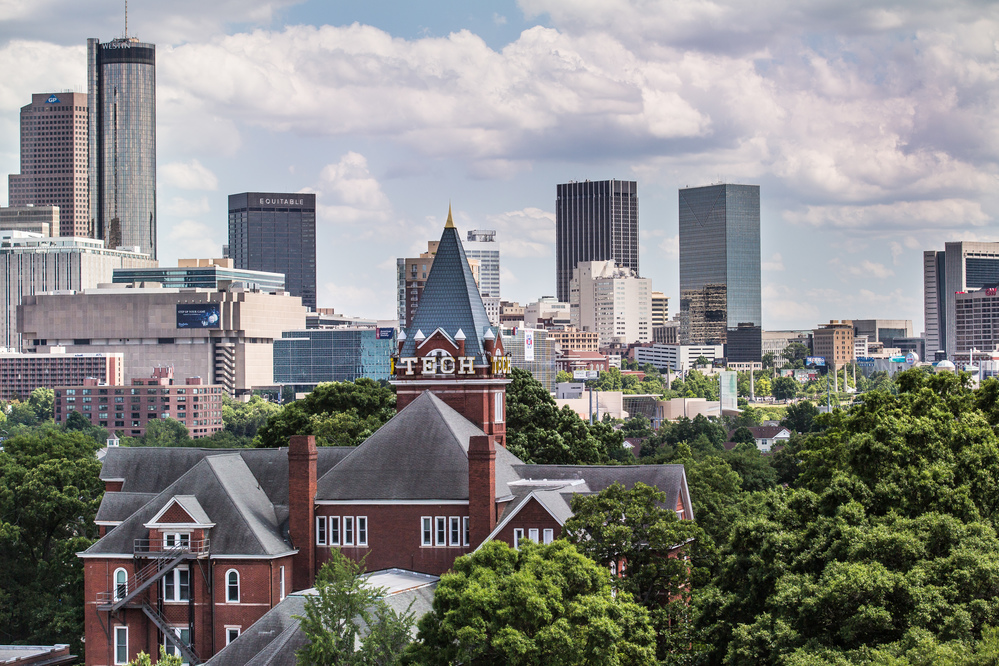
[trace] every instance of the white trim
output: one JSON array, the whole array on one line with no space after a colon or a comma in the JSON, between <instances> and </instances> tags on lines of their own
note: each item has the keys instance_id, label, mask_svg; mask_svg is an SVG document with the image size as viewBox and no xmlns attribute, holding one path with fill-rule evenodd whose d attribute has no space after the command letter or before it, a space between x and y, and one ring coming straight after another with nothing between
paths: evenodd
<instances>
[{"instance_id":1,"label":"white trim","mask_svg":"<svg viewBox=\"0 0 999 666\"><path fill-rule=\"evenodd\" d=\"M469 516L462 516L462 536L463 546L468 547L470 544L470 520Z\"/></svg>"},{"instance_id":2,"label":"white trim","mask_svg":"<svg viewBox=\"0 0 999 666\"><path fill-rule=\"evenodd\" d=\"M94 523L99 526L115 526L119 525L124 521L99 521L95 520Z\"/></svg>"},{"instance_id":3,"label":"white trim","mask_svg":"<svg viewBox=\"0 0 999 666\"><path fill-rule=\"evenodd\" d=\"M82 559L100 558L103 559L134 559L134 553L93 553L79 552L75 555Z\"/></svg>"},{"instance_id":4,"label":"white trim","mask_svg":"<svg viewBox=\"0 0 999 666\"><path fill-rule=\"evenodd\" d=\"M417 344L416 349L419 350L439 332L455 349L456 351L460 348L455 341L440 327L437 327L432 333Z\"/></svg>"},{"instance_id":5,"label":"white trim","mask_svg":"<svg viewBox=\"0 0 999 666\"><path fill-rule=\"evenodd\" d=\"M298 554L299 550L295 549L289 551L273 555L253 555L231 554L210 555L210 559L225 560L229 559L236 560L271 560Z\"/></svg>"},{"instance_id":6,"label":"white trim","mask_svg":"<svg viewBox=\"0 0 999 666\"><path fill-rule=\"evenodd\" d=\"M180 527L191 528L207 528L214 527L215 523L202 524L198 523L158 523L159 519L174 505L179 505L182 510L190 516L190 511L178 500L177 496L173 496L149 522L144 525L147 529L154 528L158 528L162 525L178 528Z\"/></svg>"},{"instance_id":7,"label":"white trim","mask_svg":"<svg viewBox=\"0 0 999 666\"><path fill-rule=\"evenodd\" d=\"M448 547L460 547L462 544L461 521L461 516L448 516ZM457 537L456 539L452 537Z\"/></svg>"},{"instance_id":8,"label":"white trim","mask_svg":"<svg viewBox=\"0 0 999 666\"><path fill-rule=\"evenodd\" d=\"M128 664L129 660L128 657L129 651L128 625L116 625L114 628L114 649L113 664L118 665ZM125 639L124 643L126 658L124 661L119 661L118 656L118 633L120 630L124 630Z\"/></svg>"},{"instance_id":9,"label":"white trim","mask_svg":"<svg viewBox=\"0 0 999 666\"><path fill-rule=\"evenodd\" d=\"M342 525L341 516L337 515L338 516L328 516L328 523L327 542L330 547L338 547L342 545ZM334 520L336 527L336 539L333 538L333 528Z\"/></svg>"},{"instance_id":10,"label":"white trim","mask_svg":"<svg viewBox=\"0 0 999 666\"><path fill-rule=\"evenodd\" d=\"M689 494L689 490L686 477L685 470L683 470L681 489L681 499L684 505L685 515L689 515L689 518L684 518L693 521L695 518Z\"/></svg>"},{"instance_id":11,"label":"white trim","mask_svg":"<svg viewBox=\"0 0 999 666\"><path fill-rule=\"evenodd\" d=\"M316 546L328 546L327 517L324 515L315 516L316 522Z\"/></svg>"},{"instance_id":12,"label":"white trim","mask_svg":"<svg viewBox=\"0 0 999 666\"><path fill-rule=\"evenodd\" d=\"M355 528L356 532L355 543L358 547L368 547L369 525L367 516L355 516ZM362 519L364 523L363 536L363 543L361 539L362 532L361 527L361 523Z\"/></svg>"},{"instance_id":13,"label":"white trim","mask_svg":"<svg viewBox=\"0 0 999 666\"><path fill-rule=\"evenodd\" d=\"M286 587L285 566L280 564L279 569L279 592L280 600L283 601L286 597Z\"/></svg>"},{"instance_id":14,"label":"white trim","mask_svg":"<svg viewBox=\"0 0 999 666\"><path fill-rule=\"evenodd\" d=\"M123 567L118 567L113 571L112 578L112 583L113 597L114 601L118 601L128 595L128 581L129 575L127 569ZM124 589L124 593L120 598L118 589L119 585L117 578L120 571L125 574Z\"/></svg>"},{"instance_id":15,"label":"white trim","mask_svg":"<svg viewBox=\"0 0 999 666\"><path fill-rule=\"evenodd\" d=\"M238 569L230 568L225 573L224 581L225 591L225 603L240 603L241 597L241 592L240 575ZM236 596L235 600L230 598L230 588L231 586L229 578L231 574L236 574L236 580L235 584L236 592Z\"/></svg>"},{"instance_id":16,"label":"white trim","mask_svg":"<svg viewBox=\"0 0 999 666\"><path fill-rule=\"evenodd\" d=\"M446 516L434 516L434 547L447 547L447 531L448 525ZM440 525L443 525L443 529L441 529Z\"/></svg>"},{"instance_id":17,"label":"white trim","mask_svg":"<svg viewBox=\"0 0 999 666\"><path fill-rule=\"evenodd\" d=\"M420 521L420 541L421 547L433 547L434 527L434 523L433 516L421 516ZM424 525L428 525L426 532L424 529ZM427 538L423 539L425 535ZM424 521L430 521L427 523Z\"/></svg>"},{"instance_id":18,"label":"white trim","mask_svg":"<svg viewBox=\"0 0 999 666\"><path fill-rule=\"evenodd\" d=\"M342 523L342 536L340 545L344 547L354 547L356 544L356 521L354 520L354 516L343 516ZM349 530L348 527L348 521L350 521ZM349 542L348 539L348 532L349 534Z\"/></svg>"},{"instance_id":19,"label":"white trim","mask_svg":"<svg viewBox=\"0 0 999 666\"><path fill-rule=\"evenodd\" d=\"M235 625L227 625L224 627L226 634L226 645L231 644L234 640L238 639L241 634L241 626ZM230 631L235 631L236 635L230 640Z\"/></svg>"},{"instance_id":20,"label":"white trim","mask_svg":"<svg viewBox=\"0 0 999 666\"><path fill-rule=\"evenodd\" d=\"M468 500L437 500L431 499L409 500L383 500L315 500L314 505L335 506L377 505L468 505Z\"/></svg>"},{"instance_id":21,"label":"white trim","mask_svg":"<svg viewBox=\"0 0 999 666\"><path fill-rule=\"evenodd\" d=\"M519 547L522 540L526 539L525 534L524 528L513 528L513 548L519 551Z\"/></svg>"},{"instance_id":22,"label":"white trim","mask_svg":"<svg viewBox=\"0 0 999 666\"><path fill-rule=\"evenodd\" d=\"M124 482L127 480L123 477L119 478L102 478L99 480L106 482ZM124 492L122 491L109 491L112 492Z\"/></svg>"},{"instance_id":23,"label":"white trim","mask_svg":"<svg viewBox=\"0 0 999 666\"><path fill-rule=\"evenodd\" d=\"M554 487L556 486L561 488L578 486L584 484L586 480L580 479L568 479L564 480L552 479L535 479L530 478L526 479L521 479L508 483L509 486L533 486Z\"/></svg>"},{"instance_id":24,"label":"white trim","mask_svg":"<svg viewBox=\"0 0 999 666\"><path fill-rule=\"evenodd\" d=\"M545 545L552 543L554 540L554 530L551 528L544 528L542 534L542 543Z\"/></svg>"},{"instance_id":25,"label":"white trim","mask_svg":"<svg viewBox=\"0 0 999 666\"><path fill-rule=\"evenodd\" d=\"M215 523L202 524L196 523L155 523L151 522L144 525L145 528L150 529L171 530L209 529L215 526Z\"/></svg>"},{"instance_id":26,"label":"white trim","mask_svg":"<svg viewBox=\"0 0 999 666\"><path fill-rule=\"evenodd\" d=\"M535 491L532 491L517 508L504 519L483 541L483 542L476 547L476 551L485 543L494 539L498 534L529 502L532 497L538 502L560 526L564 526L564 523L558 519L544 503L536 496Z\"/></svg>"}]
</instances>

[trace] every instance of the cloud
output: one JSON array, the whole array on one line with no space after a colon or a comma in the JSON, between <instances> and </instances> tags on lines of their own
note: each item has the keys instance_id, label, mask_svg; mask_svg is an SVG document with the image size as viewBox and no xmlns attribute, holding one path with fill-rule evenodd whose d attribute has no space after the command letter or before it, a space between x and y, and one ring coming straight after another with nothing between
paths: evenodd
<instances>
[{"instance_id":1,"label":"cloud","mask_svg":"<svg viewBox=\"0 0 999 666\"><path fill-rule=\"evenodd\" d=\"M848 269L849 273L855 276L866 278L873 277L883 279L894 275L894 271L886 267L885 265L867 260L863 260L859 266L850 266Z\"/></svg>"},{"instance_id":2,"label":"cloud","mask_svg":"<svg viewBox=\"0 0 999 666\"><path fill-rule=\"evenodd\" d=\"M763 271L784 271L785 267L780 253L775 253L771 256L770 260L762 262L761 267Z\"/></svg>"},{"instance_id":3,"label":"cloud","mask_svg":"<svg viewBox=\"0 0 999 666\"><path fill-rule=\"evenodd\" d=\"M921 230L926 229L979 227L984 225L991 219L983 209L981 202L965 199L945 199L936 201L897 201L893 203L865 205L810 205L799 211L785 211L784 218L789 222L800 225L858 231L897 233L901 230Z\"/></svg>"},{"instance_id":4,"label":"cloud","mask_svg":"<svg viewBox=\"0 0 999 666\"><path fill-rule=\"evenodd\" d=\"M487 216L487 227L497 229L497 241L501 243L501 256L520 258L553 258L555 241L555 215L547 211L531 207Z\"/></svg>"},{"instance_id":5,"label":"cloud","mask_svg":"<svg viewBox=\"0 0 999 666\"><path fill-rule=\"evenodd\" d=\"M169 242L172 246L176 256L183 258L210 258L218 256L221 250L221 242L212 237L212 229L203 223L189 219L185 219L171 227L166 235Z\"/></svg>"},{"instance_id":6,"label":"cloud","mask_svg":"<svg viewBox=\"0 0 999 666\"><path fill-rule=\"evenodd\" d=\"M199 198L191 199L175 196L168 201L161 212L180 218L188 216L197 216L209 213L211 209L207 196L203 196Z\"/></svg>"},{"instance_id":7,"label":"cloud","mask_svg":"<svg viewBox=\"0 0 999 666\"><path fill-rule=\"evenodd\" d=\"M375 284L382 285L382 283L362 282L366 276L353 279L349 275L338 276L338 282L322 282L319 302L328 304L336 312L356 316L362 316L389 319L395 318L398 314L392 308L395 303L396 295L389 282L385 282L383 286L371 286Z\"/></svg>"},{"instance_id":8,"label":"cloud","mask_svg":"<svg viewBox=\"0 0 999 666\"><path fill-rule=\"evenodd\" d=\"M346 223L387 221L391 216L392 208L378 181L371 175L365 156L355 152L348 152L335 164L329 164L322 169L316 189L323 211L322 219L338 224Z\"/></svg>"},{"instance_id":9,"label":"cloud","mask_svg":"<svg viewBox=\"0 0 999 666\"><path fill-rule=\"evenodd\" d=\"M679 235L665 238L658 246L664 257L673 260L678 260L679 256Z\"/></svg>"},{"instance_id":10,"label":"cloud","mask_svg":"<svg viewBox=\"0 0 999 666\"><path fill-rule=\"evenodd\" d=\"M165 183L180 189L191 190L203 190L214 191L218 189L218 179L212 171L202 165L199 160L193 159L186 163L178 162L169 163L160 167L160 173Z\"/></svg>"}]
</instances>

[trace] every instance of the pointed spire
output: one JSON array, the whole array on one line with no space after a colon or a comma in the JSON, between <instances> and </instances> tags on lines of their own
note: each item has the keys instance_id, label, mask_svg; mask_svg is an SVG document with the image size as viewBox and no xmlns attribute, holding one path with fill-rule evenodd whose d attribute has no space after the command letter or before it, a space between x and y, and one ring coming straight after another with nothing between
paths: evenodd
<instances>
[{"instance_id":1,"label":"pointed spire","mask_svg":"<svg viewBox=\"0 0 999 666\"><path fill-rule=\"evenodd\" d=\"M449 207L447 219L445 226L445 228L456 228L453 221L451 208L451 204L449 201Z\"/></svg>"},{"instance_id":2,"label":"pointed spire","mask_svg":"<svg viewBox=\"0 0 999 666\"><path fill-rule=\"evenodd\" d=\"M466 339L466 337L462 329L460 328L459 328L454 337L455 342L456 341L462 341Z\"/></svg>"},{"instance_id":3,"label":"pointed spire","mask_svg":"<svg viewBox=\"0 0 999 666\"><path fill-rule=\"evenodd\" d=\"M414 340L417 342L420 342L426 339L426 336L419 328L414 336Z\"/></svg>"}]
</instances>

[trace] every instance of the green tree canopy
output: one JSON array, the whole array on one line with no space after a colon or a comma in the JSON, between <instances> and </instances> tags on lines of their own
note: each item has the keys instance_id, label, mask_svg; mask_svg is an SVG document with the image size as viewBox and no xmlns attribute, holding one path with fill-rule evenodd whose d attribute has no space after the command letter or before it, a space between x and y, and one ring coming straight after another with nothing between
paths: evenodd
<instances>
[{"instance_id":1,"label":"green tree canopy","mask_svg":"<svg viewBox=\"0 0 999 666\"><path fill-rule=\"evenodd\" d=\"M608 569L588 558L562 539L546 546L523 541L519 552L498 541L488 542L477 551L456 560L452 572L443 575L435 593L432 612L420 619L417 641L410 647L406 662L417 664L469 664L525 666L545 663L554 666L592 666L634 664L655 664L654 636L647 611L625 595L613 596Z\"/></svg>"},{"instance_id":2,"label":"green tree canopy","mask_svg":"<svg viewBox=\"0 0 999 666\"><path fill-rule=\"evenodd\" d=\"M169 418L150 419L146 425L145 432L142 436L131 440L132 446L153 446L160 447L183 446L190 446L194 443L185 424L175 419Z\"/></svg>"},{"instance_id":3,"label":"green tree canopy","mask_svg":"<svg viewBox=\"0 0 999 666\"><path fill-rule=\"evenodd\" d=\"M771 390L774 397L779 400L788 400L794 398L799 389L799 384L794 378L781 376L774 379Z\"/></svg>"}]
</instances>

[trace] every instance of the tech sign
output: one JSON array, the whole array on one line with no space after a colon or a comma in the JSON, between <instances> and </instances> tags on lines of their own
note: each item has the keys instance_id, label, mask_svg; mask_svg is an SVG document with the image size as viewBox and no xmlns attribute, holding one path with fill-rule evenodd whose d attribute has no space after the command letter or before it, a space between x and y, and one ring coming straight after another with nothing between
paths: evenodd
<instances>
[{"instance_id":1,"label":"tech sign","mask_svg":"<svg viewBox=\"0 0 999 666\"><path fill-rule=\"evenodd\" d=\"M396 374L397 368L403 368L405 376L415 374L415 368L419 367L422 374L465 375L475 375L474 365L475 357L427 356L422 358L412 357L392 359L391 374ZM509 357L498 356L491 358L492 374L508 374L511 366Z\"/></svg>"}]
</instances>

